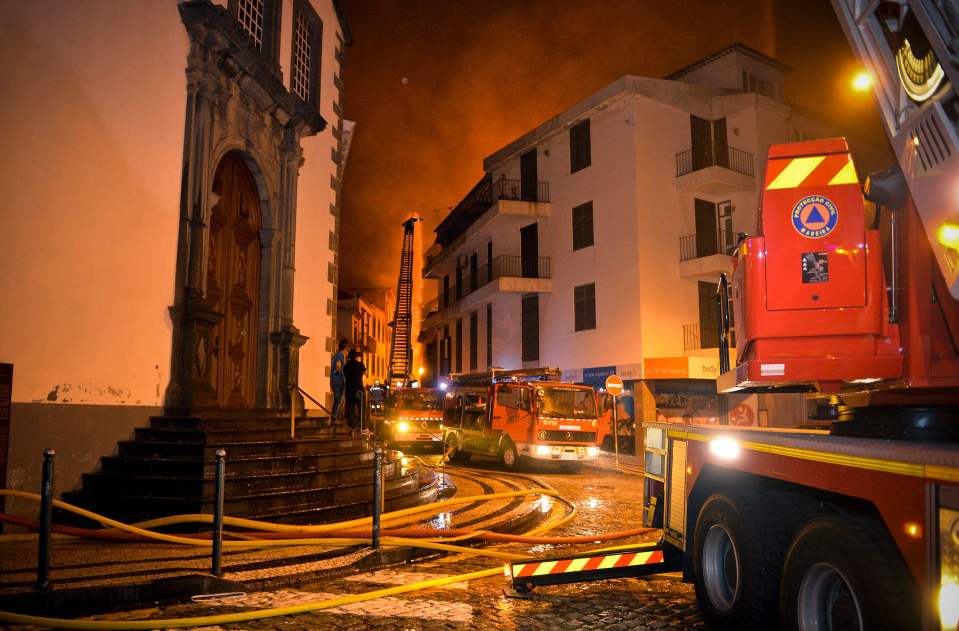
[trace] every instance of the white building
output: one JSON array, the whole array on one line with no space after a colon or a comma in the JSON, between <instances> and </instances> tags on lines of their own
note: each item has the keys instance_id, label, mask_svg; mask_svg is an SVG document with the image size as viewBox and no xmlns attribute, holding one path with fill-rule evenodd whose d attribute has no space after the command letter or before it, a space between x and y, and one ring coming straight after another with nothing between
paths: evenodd
<instances>
[{"instance_id":1,"label":"white building","mask_svg":"<svg viewBox=\"0 0 959 631\"><path fill-rule=\"evenodd\" d=\"M346 150L340 106L340 68L349 34L334 0L90 0L83 2L18 2L5 4L0 29L0 130L6 150L0 180L4 201L0 209L0 362L14 365L11 417L0 416L0 437L10 431L9 487L37 489L39 452L45 447L57 448L57 491L70 489L151 416L166 411L289 408L290 385L297 383L317 398L326 395L334 332L339 185Z\"/></svg>"},{"instance_id":2,"label":"white building","mask_svg":"<svg viewBox=\"0 0 959 631\"><path fill-rule=\"evenodd\" d=\"M625 76L485 158L483 178L437 228L435 242L427 253L423 277L437 280L437 298L424 306L421 340L427 362L437 375L499 367L559 366L567 379L599 386L614 371L637 388L637 418L653 420L657 413L708 422L717 416L714 382L718 369L715 289L721 272L732 272L730 253L740 232L755 233L758 202L767 147L773 143L829 134L815 118L781 101L785 65L742 45L733 45L664 79ZM736 419L755 423L771 412L772 400L731 401ZM791 421L801 421L805 411L798 405Z\"/></svg>"},{"instance_id":3,"label":"white building","mask_svg":"<svg viewBox=\"0 0 959 631\"><path fill-rule=\"evenodd\" d=\"M368 384L388 382L388 367L392 330L389 324L393 316L395 291L391 288L369 288L363 289L340 290L338 294L337 309L337 340L346 340L352 347L362 354L362 360L367 369L366 378Z\"/></svg>"}]
</instances>

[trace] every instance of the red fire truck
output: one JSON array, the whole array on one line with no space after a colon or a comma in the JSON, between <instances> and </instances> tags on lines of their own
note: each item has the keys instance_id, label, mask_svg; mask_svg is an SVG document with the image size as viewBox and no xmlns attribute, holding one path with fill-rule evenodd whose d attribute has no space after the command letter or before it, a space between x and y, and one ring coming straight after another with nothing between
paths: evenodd
<instances>
[{"instance_id":1,"label":"red fire truck","mask_svg":"<svg viewBox=\"0 0 959 631\"><path fill-rule=\"evenodd\" d=\"M768 152L757 233L739 240L731 287L724 276L720 284L720 392L805 391L834 399L838 420L825 430L784 430L656 423L646 424L644 525L663 529L660 543L588 555L513 562L509 569L516 588L677 570L694 583L699 604L711 627L721 629L891 629L956 630L959 621L959 184L959 69L956 46L959 26L955 4L922 0L862 3L857 0L832 0L847 35L876 79L882 115L900 166L859 181L845 139L834 139L771 146ZM728 344L733 319L738 347L735 365L730 365Z\"/></svg>"},{"instance_id":2,"label":"red fire truck","mask_svg":"<svg viewBox=\"0 0 959 631\"><path fill-rule=\"evenodd\" d=\"M385 435L390 444L398 448L442 446L443 433L441 427L443 413L444 393L440 389L399 387L393 389L388 396L384 423L386 427Z\"/></svg>"},{"instance_id":3,"label":"red fire truck","mask_svg":"<svg viewBox=\"0 0 959 631\"><path fill-rule=\"evenodd\" d=\"M592 387L558 382L560 371L554 368L508 370L494 369L487 373L452 376L448 385L443 425L445 450L451 460L467 461L473 453L497 457L505 468L514 469L522 459L559 462L565 471L579 471L583 463L594 458L599 453L596 445L597 423L596 403Z\"/></svg>"}]
</instances>

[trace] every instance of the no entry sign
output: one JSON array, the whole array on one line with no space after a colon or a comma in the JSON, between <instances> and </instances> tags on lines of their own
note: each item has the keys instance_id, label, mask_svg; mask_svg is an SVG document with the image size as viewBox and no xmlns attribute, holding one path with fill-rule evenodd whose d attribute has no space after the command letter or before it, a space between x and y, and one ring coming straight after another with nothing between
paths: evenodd
<instances>
[{"instance_id":1,"label":"no entry sign","mask_svg":"<svg viewBox=\"0 0 959 631\"><path fill-rule=\"evenodd\" d=\"M608 393L614 396L618 396L623 392L624 386L622 379L616 375L609 375L605 381L605 388Z\"/></svg>"}]
</instances>

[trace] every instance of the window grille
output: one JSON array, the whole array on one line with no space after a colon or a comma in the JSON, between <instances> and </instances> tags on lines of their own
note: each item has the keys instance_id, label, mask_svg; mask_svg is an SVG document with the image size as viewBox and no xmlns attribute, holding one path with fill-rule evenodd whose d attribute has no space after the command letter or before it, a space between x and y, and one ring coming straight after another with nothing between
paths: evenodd
<instances>
[{"instance_id":1,"label":"window grille","mask_svg":"<svg viewBox=\"0 0 959 631\"><path fill-rule=\"evenodd\" d=\"M310 87L312 39L313 36L308 18L301 12L297 12L295 19L293 45L293 53L291 73L291 86L292 92L304 101L309 101L311 96Z\"/></svg>"},{"instance_id":2,"label":"window grille","mask_svg":"<svg viewBox=\"0 0 959 631\"><path fill-rule=\"evenodd\" d=\"M258 50L262 50L263 44L263 38L265 10L264 5L266 0L237 0L237 19L243 31L249 35Z\"/></svg>"}]
</instances>

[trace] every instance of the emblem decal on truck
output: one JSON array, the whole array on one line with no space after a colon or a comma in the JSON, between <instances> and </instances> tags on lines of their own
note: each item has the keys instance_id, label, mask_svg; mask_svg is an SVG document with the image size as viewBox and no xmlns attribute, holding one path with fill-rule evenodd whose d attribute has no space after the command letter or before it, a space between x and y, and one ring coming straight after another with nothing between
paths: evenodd
<instances>
[{"instance_id":1,"label":"emblem decal on truck","mask_svg":"<svg viewBox=\"0 0 959 631\"><path fill-rule=\"evenodd\" d=\"M838 212L835 204L830 200L820 195L806 196L794 205L791 215L792 223L797 232L807 238L822 238L834 230L838 222Z\"/></svg>"}]
</instances>

